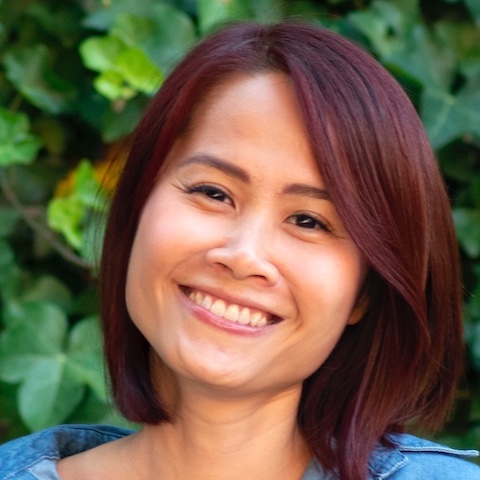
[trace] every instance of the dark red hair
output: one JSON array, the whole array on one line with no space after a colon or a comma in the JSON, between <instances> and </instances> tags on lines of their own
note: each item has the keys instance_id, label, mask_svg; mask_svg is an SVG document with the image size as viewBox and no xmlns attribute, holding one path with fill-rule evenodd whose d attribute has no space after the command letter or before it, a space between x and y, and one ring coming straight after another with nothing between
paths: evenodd
<instances>
[{"instance_id":1,"label":"dark red hair","mask_svg":"<svg viewBox=\"0 0 480 480\"><path fill-rule=\"evenodd\" d=\"M193 110L211 89L231 75L240 73L285 72L292 80L318 167L343 222L370 265L364 291L369 300L369 310L360 323L348 327L326 362L305 383L298 414L300 427L313 452L327 469L338 469L341 479L356 480L365 478L369 455L376 443L413 420L426 427L439 426L451 399L463 355L457 249L447 195L435 160L419 118L403 90L385 69L362 49L334 33L311 26L297 24L261 25L248 23L233 26L202 41L171 74L151 104L132 140L131 152L114 196L105 238L100 279L106 355L115 399L121 412L131 420L143 423L157 423L168 419L167 412L154 390L150 375L148 343L132 323L125 306L125 283L129 257L140 214L173 142L186 128Z\"/></svg>"}]
</instances>

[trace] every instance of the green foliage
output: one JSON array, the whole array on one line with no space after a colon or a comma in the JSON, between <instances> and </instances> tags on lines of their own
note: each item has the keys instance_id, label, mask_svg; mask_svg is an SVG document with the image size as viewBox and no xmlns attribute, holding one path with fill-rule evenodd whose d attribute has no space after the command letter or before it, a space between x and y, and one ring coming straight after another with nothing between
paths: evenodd
<instances>
[{"instance_id":1,"label":"green foliage","mask_svg":"<svg viewBox=\"0 0 480 480\"><path fill-rule=\"evenodd\" d=\"M47 208L47 219L49 227L63 235L67 243L80 253L83 258L93 266L99 255L95 253L95 246L92 242L92 230L99 227L99 220L102 219L107 210L107 199L105 193L101 190L101 186L95 175L94 167L84 158L71 174L71 184L70 191L63 197L57 196L50 201ZM88 221L96 214L97 222Z\"/></svg>"},{"instance_id":2,"label":"green foliage","mask_svg":"<svg viewBox=\"0 0 480 480\"><path fill-rule=\"evenodd\" d=\"M450 191L464 270L466 342L469 358L468 384L463 391L451 424L442 435L450 444L480 447L480 2L474 0L331 0L317 1L255 0L26 0L2 0L0 8L0 440L62 421L121 422L110 407L104 385L97 317L98 307L95 289L92 283L110 187L100 190L100 180L113 150L121 152L121 141L132 132L152 95L185 52L201 37L225 23L241 19L273 22L292 17L310 20L348 36L370 50L401 81L417 107L436 152Z\"/></svg>"},{"instance_id":3,"label":"green foliage","mask_svg":"<svg viewBox=\"0 0 480 480\"><path fill-rule=\"evenodd\" d=\"M10 165L18 163L23 164L27 164L33 161L41 145L39 139L30 132L30 128L28 116L22 113L16 113L0 107L0 166L4 167Z\"/></svg>"}]
</instances>

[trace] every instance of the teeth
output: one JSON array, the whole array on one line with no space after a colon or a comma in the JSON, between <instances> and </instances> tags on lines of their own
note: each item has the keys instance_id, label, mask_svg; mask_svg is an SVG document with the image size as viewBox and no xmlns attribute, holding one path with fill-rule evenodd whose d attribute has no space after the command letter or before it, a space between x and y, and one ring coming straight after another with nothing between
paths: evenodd
<instances>
[{"instance_id":1,"label":"teeth","mask_svg":"<svg viewBox=\"0 0 480 480\"><path fill-rule=\"evenodd\" d=\"M237 322L244 325L248 325L254 327L262 327L267 325L268 321L265 314L257 311L253 313L248 307L241 307L235 304L228 305L221 299L213 300L211 296L202 293L198 291L191 291L188 295L192 301L215 314L231 321Z\"/></svg>"},{"instance_id":2,"label":"teeth","mask_svg":"<svg viewBox=\"0 0 480 480\"><path fill-rule=\"evenodd\" d=\"M224 301L220 300L216 300L213 304L210 309L211 312L215 314L223 317L225 313L226 309L226 305Z\"/></svg>"},{"instance_id":3,"label":"teeth","mask_svg":"<svg viewBox=\"0 0 480 480\"><path fill-rule=\"evenodd\" d=\"M250 323L250 313L249 309L245 308L243 308L240 313L240 315L238 321L240 323L245 325Z\"/></svg>"},{"instance_id":4,"label":"teeth","mask_svg":"<svg viewBox=\"0 0 480 480\"><path fill-rule=\"evenodd\" d=\"M209 309L211 308L213 303L213 299L208 295L205 295L203 299L202 301L201 299L201 304L204 308ZM200 296L201 298L201 293Z\"/></svg>"},{"instance_id":5,"label":"teeth","mask_svg":"<svg viewBox=\"0 0 480 480\"><path fill-rule=\"evenodd\" d=\"M228 306L223 317L229 320L236 321L240 320L239 319L240 311L240 307L237 305L233 304Z\"/></svg>"},{"instance_id":6,"label":"teeth","mask_svg":"<svg viewBox=\"0 0 480 480\"><path fill-rule=\"evenodd\" d=\"M258 326L259 322L264 318L258 311L251 316L250 324L253 326Z\"/></svg>"}]
</instances>

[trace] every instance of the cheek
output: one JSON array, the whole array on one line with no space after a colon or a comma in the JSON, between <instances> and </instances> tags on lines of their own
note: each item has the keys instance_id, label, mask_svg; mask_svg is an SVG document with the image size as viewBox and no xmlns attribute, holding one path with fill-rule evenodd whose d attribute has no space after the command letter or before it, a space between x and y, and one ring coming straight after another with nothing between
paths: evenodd
<instances>
[{"instance_id":1,"label":"cheek","mask_svg":"<svg viewBox=\"0 0 480 480\"><path fill-rule=\"evenodd\" d=\"M326 249L321 254L308 256L310 261L303 261L303 267L297 255L296 269L301 274L296 276L295 289L297 293L296 301L300 315L308 321L313 335L327 335L338 336L355 315L358 296L366 275L366 262L354 246L347 249L330 250Z\"/></svg>"}]
</instances>

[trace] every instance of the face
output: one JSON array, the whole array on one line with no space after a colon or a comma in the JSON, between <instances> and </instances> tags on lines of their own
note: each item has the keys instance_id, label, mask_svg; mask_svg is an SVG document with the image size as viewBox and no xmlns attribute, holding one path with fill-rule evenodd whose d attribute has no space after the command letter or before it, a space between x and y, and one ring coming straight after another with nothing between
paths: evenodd
<instances>
[{"instance_id":1,"label":"face","mask_svg":"<svg viewBox=\"0 0 480 480\"><path fill-rule=\"evenodd\" d=\"M206 388L243 394L301 388L302 381L317 369L331 352L347 325L358 321L363 313L356 301L366 272L365 261L343 225L324 185L311 151L289 79L284 74L263 74L258 76L237 76L216 87L196 111L188 132L178 139L168 157L166 166L143 210L131 253L126 286L127 305L132 319L151 345L155 353L173 372L179 384L193 382Z\"/></svg>"}]
</instances>

